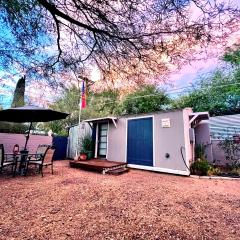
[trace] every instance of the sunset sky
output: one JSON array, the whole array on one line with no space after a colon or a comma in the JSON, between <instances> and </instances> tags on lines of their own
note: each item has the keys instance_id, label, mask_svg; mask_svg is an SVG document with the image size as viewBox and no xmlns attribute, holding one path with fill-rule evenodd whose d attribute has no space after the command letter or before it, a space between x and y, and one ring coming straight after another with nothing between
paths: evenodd
<instances>
[{"instance_id":1,"label":"sunset sky","mask_svg":"<svg viewBox=\"0 0 240 240\"><path fill-rule=\"evenodd\" d=\"M215 46L215 48L209 49L213 53L211 58L204 56L202 60L190 62L190 63L182 67L182 69L176 71L169 76L169 82L172 83L172 88L177 88L187 86L195 81L200 74L204 74L214 70L218 66L220 66L221 62L219 59L222 55L224 51L224 47L220 46ZM9 77L5 78L5 80L1 79L3 75L7 75L3 68L0 72L0 104L4 106L5 108L10 106L12 98L12 94L14 90L16 83L19 77L16 73L15 77L13 74L9 74ZM30 98L33 102L37 102L36 96L39 88L43 94L39 97L45 100L45 103L49 103L53 101L52 95L57 95L48 87L43 82L40 87L35 84L30 86L27 83L26 90L26 96ZM229 38L229 47L238 40L236 39L240 39L240 29L238 32ZM240 1L234 0L233 3L239 7L240 7ZM97 74L93 74L94 77L97 78ZM228 0L225 2L229 2Z\"/></svg>"}]
</instances>

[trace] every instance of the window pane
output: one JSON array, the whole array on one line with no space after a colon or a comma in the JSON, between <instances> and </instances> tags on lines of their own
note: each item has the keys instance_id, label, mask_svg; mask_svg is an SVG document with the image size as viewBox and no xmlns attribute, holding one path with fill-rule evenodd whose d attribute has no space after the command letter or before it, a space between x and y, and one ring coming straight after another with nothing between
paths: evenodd
<instances>
[{"instance_id":1,"label":"window pane","mask_svg":"<svg viewBox=\"0 0 240 240\"><path fill-rule=\"evenodd\" d=\"M99 149L99 155L106 155L106 149Z\"/></svg>"},{"instance_id":2,"label":"window pane","mask_svg":"<svg viewBox=\"0 0 240 240\"><path fill-rule=\"evenodd\" d=\"M101 125L100 129L103 130L107 130L108 126L107 124L102 124L104 125Z\"/></svg>"},{"instance_id":3,"label":"window pane","mask_svg":"<svg viewBox=\"0 0 240 240\"><path fill-rule=\"evenodd\" d=\"M100 132L100 136L106 136L107 134L107 130L104 130Z\"/></svg>"},{"instance_id":4,"label":"window pane","mask_svg":"<svg viewBox=\"0 0 240 240\"><path fill-rule=\"evenodd\" d=\"M107 148L107 144L105 143L99 143L99 147L100 149L104 149Z\"/></svg>"},{"instance_id":5,"label":"window pane","mask_svg":"<svg viewBox=\"0 0 240 240\"><path fill-rule=\"evenodd\" d=\"M103 136L100 137L100 142L107 142L107 137Z\"/></svg>"}]
</instances>

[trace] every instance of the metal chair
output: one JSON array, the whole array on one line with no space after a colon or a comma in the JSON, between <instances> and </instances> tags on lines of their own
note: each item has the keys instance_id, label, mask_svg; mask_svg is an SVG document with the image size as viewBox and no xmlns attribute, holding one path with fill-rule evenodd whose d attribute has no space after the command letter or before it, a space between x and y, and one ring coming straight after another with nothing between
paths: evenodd
<instances>
[{"instance_id":1,"label":"metal chair","mask_svg":"<svg viewBox=\"0 0 240 240\"><path fill-rule=\"evenodd\" d=\"M51 166L52 173L53 175L53 157L55 150L52 146L51 148L48 148L45 153L40 159L34 160L29 160L27 163L26 169L26 173L27 175L29 165L34 165L39 167L39 173L41 173L43 178L43 167L46 167Z\"/></svg>"},{"instance_id":2,"label":"metal chair","mask_svg":"<svg viewBox=\"0 0 240 240\"><path fill-rule=\"evenodd\" d=\"M28 156L28 161L36 161L41 159L45 154L47 150L51 147L50 145L42 144L43 145L38 145L38 147L35 154L32 154Z\"/></svg>"},{"instance_id":3,"label":"metal chair","mask_svg":"<svg viewBox=\"0 0 240 240\"><path fill-rule=\"evenodd\" d=\"M17 165L17 161L18 157L14 154L5 154L4 151L4 145L2 144L0 144L0 173L2 173L3 168L5 168L9 166L13 167L12 168L12 173L14 177L15 175Z\"/></svg>"}]
</instances>

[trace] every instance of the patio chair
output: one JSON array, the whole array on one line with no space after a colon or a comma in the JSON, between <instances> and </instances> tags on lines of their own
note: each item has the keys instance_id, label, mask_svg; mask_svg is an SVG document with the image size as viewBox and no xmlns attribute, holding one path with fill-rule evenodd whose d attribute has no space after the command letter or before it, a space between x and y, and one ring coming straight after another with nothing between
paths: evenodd
<instances>
[{"instance_id":1,"label":"patio chair","mask_svg":"<svg viewBox=\"0 0 240 240\"><path fill-rule=\"evenodd\" d=\"M45 154L47 150L47 149L51 147L50 145L42 144L40 146L39 144L35 154L30 154L28 158L29 161L34 161L41 160L41 159Z\"/></svg>"},{"instance_id":2,"label":"patio chair","mask_svg":"<svg viewBox=\"0 0 240 240\"><path fill-rule=\"evenodd\" d=\"M53 157L55 150L53 147L47 149L44 155L42 155L40 159L34 160L29 160L27 163L25 175L27 175L29 165L34 165L39 167L39 174L40 172L43 178L43 167L46 167L51 166L51 170L53 175Z\"/></svg>"},{"instance_id":3,"label":"patio chair","mask_svg":"<svg viewBox=\"0 0 240 240\"><path fill-rule=\"evenodd\" d=\"M11 166L12 168L12 173L14 177L15 175L17 164L17 159L18 157L14 154L5 154L4 151L4 145L2 144L0 144L0 173L2 173L3 168L5 168Z\"/></svg>"}]
</instances>

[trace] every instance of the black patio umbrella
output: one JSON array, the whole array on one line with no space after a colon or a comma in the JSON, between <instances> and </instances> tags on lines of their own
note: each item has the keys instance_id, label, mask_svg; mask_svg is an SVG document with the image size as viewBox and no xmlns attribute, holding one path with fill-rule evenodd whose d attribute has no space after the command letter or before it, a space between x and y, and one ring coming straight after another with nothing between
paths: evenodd
<instances>
[{"instance_id":1,"label":"black patio umbrella","mask_svg":"<svg viewBox=\"0 0 240 240\"><path fill-rule=\"evenodd\" d=\"M21 107L11 108L3 110L0 111L0 121L11 122L22 123L26 122L30 122L29 130L27 135L24 149L26 149L32 124L34 122L46 122L56 120L65 119L69 114L48 109L29 105L30 106L25 106Z\"/></svg>"}]
</instances>

